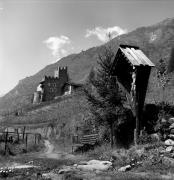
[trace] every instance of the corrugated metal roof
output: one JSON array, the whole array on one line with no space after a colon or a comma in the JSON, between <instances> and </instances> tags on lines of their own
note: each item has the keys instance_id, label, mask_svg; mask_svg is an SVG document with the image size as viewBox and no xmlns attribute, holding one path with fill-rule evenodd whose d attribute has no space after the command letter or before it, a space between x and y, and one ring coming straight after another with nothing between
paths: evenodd
<instances>
[{"instance_id":1,"label":"corrugated metal roof","mask_svg":"<svg viewBox=\"0 0 174 180\"><path fill-rule=\"evenodd\" d=\"M132 65L136 66L143 65L153 66L151 67L155 66L148 58L140 49L128 46L129 47L124 46L126 47L120 47L120 49L126 57L132 64Z\"/></svg>"}]
</instances>

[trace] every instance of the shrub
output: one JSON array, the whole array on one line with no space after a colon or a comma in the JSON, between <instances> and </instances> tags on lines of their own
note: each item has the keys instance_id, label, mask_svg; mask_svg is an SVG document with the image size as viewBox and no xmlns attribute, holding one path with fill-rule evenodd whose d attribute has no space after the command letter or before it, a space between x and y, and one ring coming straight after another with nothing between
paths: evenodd
<instances>
[{"instance_id":1,"label":"shrub","mask_svg":"<svg viewBox=\"0 0 174 180\"><path fill-rule=\"evenodd\" d=\"M143 135L142 133L141 137L140 135L138 139L138 144L141 144L139 145L144 144L151 144L152 142L152 144L157 142L157 139L153 137L151 136L153 135L147 134L145 131Z\"/></svg>"}]
</instances>

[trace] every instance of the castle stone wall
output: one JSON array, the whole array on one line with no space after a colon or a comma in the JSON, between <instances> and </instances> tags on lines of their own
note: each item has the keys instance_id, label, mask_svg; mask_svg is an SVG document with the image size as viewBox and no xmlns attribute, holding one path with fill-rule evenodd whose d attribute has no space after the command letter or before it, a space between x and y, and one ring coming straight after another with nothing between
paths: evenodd
<instances>
[{"instance_id":1,"label":"castle stone wall","mask_svg":"<svg viewBox=\"0 0 174 180\"><path fill-rule=\"evenodd\" d=\"M59 74L58 77L49 77L45 76L45 80L42 82L43 88L43 101L48 101L53 100L56 96L60 96L64 94L64 90L63 88L66 82L68 82L69 78L68 77L68 72L67 67L59 67L59 71L58 69Z\"/></svg>"}]
</instances>

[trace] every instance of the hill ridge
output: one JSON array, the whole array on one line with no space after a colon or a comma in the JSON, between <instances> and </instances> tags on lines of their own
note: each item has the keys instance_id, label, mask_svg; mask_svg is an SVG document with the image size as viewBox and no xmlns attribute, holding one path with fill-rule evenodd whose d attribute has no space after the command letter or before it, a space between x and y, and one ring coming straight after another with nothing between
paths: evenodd
<instances>
[{"instance_id":1,"label":"hill ridge","mask_svg":"<svg viewBox=\"0 0 174 180\"><path fill-rule=\"evenodd\" d=\"M62 59L52 64L46 66L35 74L29 77L27 77L19 81L19 83L10 91L4 96L0 98L0 110L1 112L5 110L18 108L31 103L32 101L32 95L36 88L39 82L44 75L48 75L52 76L55 68L58 66L68 66L68 70L71 79L75 82L80 82L80 81L84 82L88 74L92 67L97 67L97 58L99 53L102 53L103 46L111 45L114 51L116 52L119 44L127 44L139 46L144 52L152 61L155 65L161 57L167 62L170 56L171 50L174 46L174 18L169 18L162 21L158 23L151 26L143 27L138 28L126 34L121 35L104 44L100 46L90 48L85 51L76 54L72 54L62 58Z\"/></svg>"}]
</instances>

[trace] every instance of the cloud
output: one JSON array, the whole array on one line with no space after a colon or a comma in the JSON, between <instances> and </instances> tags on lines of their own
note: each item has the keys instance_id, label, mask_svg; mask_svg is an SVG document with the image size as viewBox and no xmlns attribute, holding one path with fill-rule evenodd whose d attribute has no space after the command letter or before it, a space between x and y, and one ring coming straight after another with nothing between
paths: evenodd
<instances>
[{"instance_id":1,"label":"cloud","mask_svg":"<svg viewBox=\"0 0 174 180\"><path fill-rule=\"evenodd\" d=\"M71 44L71 43L70 39L66 36L60 35L62 36L56 37L50 37L46 40L44 42L48 48L52 51L52 55L58 59L59 59L67 55L68 55L69 52L68 51L69 47L67 46Z\"/></svg>"},{"instance_id":2,"label":"cloud","mask_svg":"<svg viewBox=\"0 0 174 180\"><path fill-rule=\"evenodd\" d=\"M127 33L127 30L125 29L123 29L118 26L113 26L115 27L102 28L104 27L95 27L95 28L91 30L87 29L86 32L86 33L85 37L87 38L94 35L97 36L98 39L103 42L107 42L108 40L108 34L112 35L111 36L111 38L113 38L123 34Z\"/></svg>"}]
</instances>

